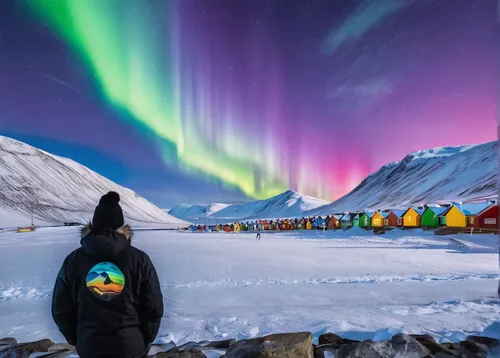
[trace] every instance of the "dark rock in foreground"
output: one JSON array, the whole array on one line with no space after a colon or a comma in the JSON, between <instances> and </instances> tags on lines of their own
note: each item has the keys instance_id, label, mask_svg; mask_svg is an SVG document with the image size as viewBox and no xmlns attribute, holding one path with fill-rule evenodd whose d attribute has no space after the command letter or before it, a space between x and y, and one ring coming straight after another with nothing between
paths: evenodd
<instances>
[{"instance_id":1,"label":"dark rock in foreground","mask_svg":"<svg viewBox=\"0 0 500 358\"><path fill-rule=\"evenodd\" d=\"M234 339L227 339L229 340L217 341L210 342L205 346L208 347L219 349L223 349L226 350L232 345L236 343L236 340Z\"/></svg>"},{"instance_id":2,"label":"dark rock in foreground","mask_svg":"<svg viewBox=\"0 0 500 358\"><path fill-rule=\"evenodd\" d=\"M180 349L176 348L168 351L159 353L151 357L160 358L206 358L206 356L201 350L194 348L189 348L182 350L178 350Z\"/></svg>"},{"instance_id":3,"label":"dark rock in foreground","mask_svg":"<svg viewBox=\"0 0 500 358\"><path fill-rule=\"evenodd\" d=\"M427 348L422 345L415 339L409 335L400 333L394 336L388 341L376 342L368 340L358 343L347 345L343 345L339 350L335 358L372 358L406 357L411 358L431 358L432 356Z\"/></svg>"},{"instance_id":4,"label":"dark rock in foreground","mask_svg":"<svg viewBox=\"0 0 500 358\"><path fill-rule=\"evenodd\" d=\"M463 342L438 344L431 335L419 335L397 334L388 340L375 342L370 340L366 340L362 342L341 337L332 333L327 333L318 337L319 345L315 346L312 342L312 334L308 332L299 333L275 334L258 338L238 341L234 340L189 342L177 347L173 342L166 344L154 344L151 348L149 358L197 358L218 357L225 352L222 358L322 358L328 357L345 358L473 358L500 357L500 340L488 337L470 336ZM57 358L63 358L76 357L76 352L73 346L66 344L55 344L47 339L34 342L19 343L13 338L2 338L0 342L0 358L28 358L32 357Z\"/></svg>"},{"instance_id":5,"label":"dark rock in foreground","mask_svg":"<svg viewBox=\"0 0 500 358\"><path fill-rule=\"evenodd\" d=\"M240 341L230 346L225 356L227 358L294 358L298 357L309 358L313 358L312 334L309 332L300 332L302 333L276 334L258 338Z\"/></svg>"},{"instance_id":6,"label":"dark rock in foreground","mask_svg":"<svg viewBox=\"0 0 500 358\"><path fill-rule=\"evenodd\" d=\"M44 339L42 340L33 342L25 343L19 343L15 344L7 345L6 349L0 351L0 358L28 358L32 353L41 352L47 352L50 347L55 343L48 339Z\"/></svg>"},{"instance_id":7,"label":"dark rock in foreground","mask_svg":"<svg viewBox=\"0 0 500 358\"><path fill-rule=\"evenodd\" d=\"M322 334L318 339L319 345L323 345L330 344L334 346L334 348L339 348L343 345L348 344L358 343L361 341L353 340L341 337L332 333L325 333L327 334Z\"/></svg>"}]
</instances>

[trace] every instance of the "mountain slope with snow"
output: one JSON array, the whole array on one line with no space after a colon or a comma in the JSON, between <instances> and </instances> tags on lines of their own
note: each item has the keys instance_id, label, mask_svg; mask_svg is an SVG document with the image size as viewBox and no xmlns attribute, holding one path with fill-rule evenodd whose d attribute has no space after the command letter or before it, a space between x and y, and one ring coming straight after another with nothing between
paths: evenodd
<instances>
[{"instance_id":1,"label":"mountain slope with snow","mask_svg":"<svg viewBox=\"0 0 500 358\"><path fill-rule=\"evenodd\" d=\"M322 215L337 212L350 211L406 208L410 205L449 203L455 201L466 201L497 196L498 192L497 178L499 169L498 141L475 145L437 148L415 152L408 155L400 162L391 163L382 167L378 171L364 179L362 183L345 196L330 204L312 211L310 215Z\"/></svg>"},{"instance_id":2,"label":"mountain slope with snow","mask_svg":"<svg viewBox=\"0 0 500 358\"><path fill-rule=\"evenodd\" d=\"M175 228L186 223L169 215L131 190L122 187L87 168L69 159L56 156L11 138L0 136L0 226L11 227L30 224L33 215L35 225L60 224L67 222L84 222L90 219L101 196L109 191L116 191L121 197L120 205L122 206L127 222L134 226L159 226L167 228Z\"/></svg>"},{"instance_id":3,"label":"mountain slope with snow","mask_svg":"<svg viewBox=\"0 0 500 358\"><path fill-rule=\"evenodd\" d=\"M241 204L234 204L230 205L224 204L212 204L207 206L199 205L178 205L170 210L169 214L188 221L196 222L209 223L230 221L237 220L247 220L259 218L280 218L301 216L306 212L327 204L327 202L323 200L308 196L302 195L290 190L265 200L259 200Z\"/></svg>"},{"instance_id":4,"label":"mountain slope with snow","mask_svg":"<svg viewBox=\"0 0 500 358\"><path fill-rule=\"evenodd\" d=\"M215 203L208 205L200 205L180 204L173 207L172 209L168 210L168 213L173 216L179 218L195 218L195 219L207 217L214 215L217 212L230 206L230 204Z\"/></svg>"}]
</instances>

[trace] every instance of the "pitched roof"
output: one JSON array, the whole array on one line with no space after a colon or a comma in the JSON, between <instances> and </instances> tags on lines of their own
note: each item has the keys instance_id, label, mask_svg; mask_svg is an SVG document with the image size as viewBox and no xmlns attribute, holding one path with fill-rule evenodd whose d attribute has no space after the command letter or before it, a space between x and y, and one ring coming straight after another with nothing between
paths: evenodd
<instances>
[{"instance_id":1,"label":"pitched roof","mask_svg":"<svg viewBox=\"0 0 500 358\"><path fill-rule=\"evenodd\" d=\"M342 214L335 214L334 217L339 220L345 215Z\"/></svg>"},{"instance_id":2,"label":"pitched roof","mask_svg":"<svg viewBox=\"0 0 500 358\"><path fill-rule=\"evenodd\" d=\"M384 217L382 218L387 218L390 214L392 212L383 212L380 214Z\"/></svg>"},{"instance_id":3,"label":"pitched roof","mask_svg":"<svg viewBox=\"0 0 500 358\"><path fill-rule=\"evenodd\" d=\"M445 214L450 208L451 207L428 207L428 209L432 210L432 211L436 216L440 216Z\"/></svg>"},{"instance_id":4,"label":"pitched roof","mask_svg":"<svg viewBox=\"0 0 500 358\"><path fill-rule=\"evenodd\" d=\"M481 203L469 203L460 205L456 205L457 209L459 209L463 214L468 215L476 215L480 213L486 209L494 205L495 204L493 204L489 202L483 202Z\"/></svg>"},{"instance_id":5,"label":"pitched roof","mask_svg":"<svg viewBox=\"0 0 500 358\"><path fill-rule=\"evenodd\" d=\"M358 214L356 214L353 219L354 220L355 220L359 219L360 215Z\"/></svg>"},{"instance_id":6,"label":"pitched roof","mask_svg":"<svg viewBox=\"0 0 500 358\"><path fill-rule=\"evenodd\" d=\"M344 217L343 215L341 220L343 221L347 221L351 220L351 215L349 214L345 214Z\"/></svg>"},{"instance_id":7,"label":"pitched roof","mask_svg":"<svg viewBox=\"0 0 500 358\"><path fill-rule=\"evenodd\" d=\"M393 213L399 218L403 216L405 214L406 210L392 210Z\"/></svg>"},{"instance_id":8,"label":"pitched roof","mask_svg":"<svg viewBox=\"0 0 500 358\"><path fill-rule=\"evenodd\" d=\"M371 212L365 212L362 214L369 216L367 217L372 218L375 213Z\"/></svg>"},{"instance_id":9,"label":"pitched roof","mask_svg":"<svg viewBox=\"0 0 500 358\"><path fill-rule=\"evenodd\" d=\"M405 215L410 209L412 209L420 216L422 215L425 210L426 209L422 209L416 208L412 206L411 206L401 215Z\"/></svg>"},{"instance_id":10,"label":"pitched roof","mask_svg":"<svg viewBox=\"0 0 500 358\"><path fill-rule=\"evenodd\" d=\"M419 215L421 216L425 210L426 209L413 208L418 214Z\"/></svg>"}]
</instances>

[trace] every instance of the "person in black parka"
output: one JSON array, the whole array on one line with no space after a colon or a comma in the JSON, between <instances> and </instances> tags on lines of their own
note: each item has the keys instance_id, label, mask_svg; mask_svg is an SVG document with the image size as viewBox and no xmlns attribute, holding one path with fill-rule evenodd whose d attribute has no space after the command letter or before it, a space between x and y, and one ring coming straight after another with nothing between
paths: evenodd
<instances>
[{"instance_id":1,"label":"person in black parka","mask_svg":"<svg viewBox=\"0 0 500 358\"><path fill-rule=\"evenodd\" d=\"M74 345L80 357L135 358L146 357L150 345L156 337L163 314L163 298L156 270L147 254L131 246L132 231L128 225L124 225L124 217L119 203L120 197L116 192L110 192L101 198L95 210L92 222L82 229L81 246L66 257L57 277L52 298L52 317L69 344Z\"/></svg>"}]
</instances>

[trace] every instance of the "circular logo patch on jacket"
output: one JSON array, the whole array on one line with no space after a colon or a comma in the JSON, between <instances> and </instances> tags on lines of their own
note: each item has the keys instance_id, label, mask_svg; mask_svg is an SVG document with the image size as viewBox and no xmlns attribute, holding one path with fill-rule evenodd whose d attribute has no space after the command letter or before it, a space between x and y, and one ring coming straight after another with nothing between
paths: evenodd
<instances>
[{"instance_id":1,"label":"circular logo patch on jacket","mask_svg":"<svg viewBox=\"0 0 500 358\"><path fill-rule=\"evenodd\" d=\"M117 266L109 262L103 262L94 266L89 272L86 278L86 284L88 289L98 298L104 301L110 301L121 293L125 283L125 279L123 274Z\"/></svg>"}]
</instances>

